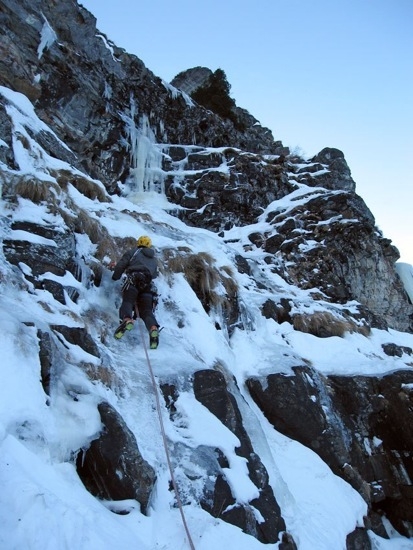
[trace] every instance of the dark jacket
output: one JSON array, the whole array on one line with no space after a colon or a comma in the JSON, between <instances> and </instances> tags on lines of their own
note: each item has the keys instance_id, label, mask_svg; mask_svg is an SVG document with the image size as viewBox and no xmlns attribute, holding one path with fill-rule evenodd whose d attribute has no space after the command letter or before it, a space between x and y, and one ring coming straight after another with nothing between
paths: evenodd
<instances>
[{"instance_id":1,"label":"dark jacket","mask_svg":"<svg viewBox=\"0 0 413 550\"><path fill-rule=\"evenodd\" d=\"M152 248L142 247L129 249L121 258L116 265L112 277L113 280L118 280L124 272L129 273L140 270L143 268L147 268L151 275L152 279L156 277L158 273L158 268L157 261L154 250Z\"/></svg>"}]
</instances>

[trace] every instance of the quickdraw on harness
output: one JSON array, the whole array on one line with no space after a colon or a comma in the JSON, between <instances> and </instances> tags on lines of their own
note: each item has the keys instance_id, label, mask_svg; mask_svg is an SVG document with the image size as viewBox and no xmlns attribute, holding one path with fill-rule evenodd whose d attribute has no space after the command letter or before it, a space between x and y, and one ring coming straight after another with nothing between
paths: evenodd
<instances>
[{"instance_id":1,"label":"quickdraw on harness","mask_svg":"<svg viewBox=\"0 0 413 550\"><path fill-rule=\"evenodd\" d=\"M132 280L131 274L126 274L126 275L122 283L121 290L123 292L127 290L128 290L131 285L134 285L133 278Z\"/></svg>"}]
</instances>

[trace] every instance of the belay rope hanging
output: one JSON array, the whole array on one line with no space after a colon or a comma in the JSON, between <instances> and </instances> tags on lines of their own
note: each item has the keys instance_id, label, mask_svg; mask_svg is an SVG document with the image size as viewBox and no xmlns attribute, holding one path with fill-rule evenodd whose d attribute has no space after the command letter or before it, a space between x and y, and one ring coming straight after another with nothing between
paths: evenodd
<instances>
[{"instance_id":1,"label":"belay rope hanging","mask_svg":"<svg viewBox=\"0 0 413 550\"><path fill-rule=\"evenodd\" d=\"M138 323L140 331L141 340L145 353L149 371L152 383L156 401L156 405L160 426L166 458L173 488L175 493L177 503L188 540L191 550L196 550L190 533L188 527L183 509L182 502L180 498L173 470L165 432L164 424L161 412L161 406L158 389L154 375L147 348L145 344L145 337L143 329L143 323ZM139 311L137 305L135 305L136 316L139 320Z\"/></svg>"}]
</instances>

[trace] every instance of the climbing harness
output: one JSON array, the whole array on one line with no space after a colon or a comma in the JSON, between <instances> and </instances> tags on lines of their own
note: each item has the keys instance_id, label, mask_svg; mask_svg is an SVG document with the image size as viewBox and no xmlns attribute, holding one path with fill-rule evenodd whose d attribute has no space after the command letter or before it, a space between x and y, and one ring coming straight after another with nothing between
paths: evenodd
<instances>
[{"instance_id":1,"label":"climbing harness","mask_svg":"<svg viewBox=\"0 0 413 550\"><path fill-rule=\"evenodd\" d=\"M121 287L121 292L124 292L129 289L130 286L134 286L138 291L142 291L147 288L151 281L151 276L149 271L145 268L133 271L125 274L125 277Z\"/></svg>"},{"instance_id":2,"label":"climbing harness","mask_svg":"<svg viewBox=\"0 0 413 550\"><path fill-rule=\"evenodd\" d=\"M183 525L188 538L188 542L191 550L195 550L195 548L186 520L181 499L179 493L174 474L169 450L168 448L164 424L161 412L161 406L158 389L152 367L147 348L145 344L145 337L143 329L143 323L138 323L139 325L141 339L143 348L144 348L149 371L154 391L157 410L166 458L173 488L174 490ZM136 304L135 307L136 318L140 319L138 307Z\"/></svg>"}]
</instances>

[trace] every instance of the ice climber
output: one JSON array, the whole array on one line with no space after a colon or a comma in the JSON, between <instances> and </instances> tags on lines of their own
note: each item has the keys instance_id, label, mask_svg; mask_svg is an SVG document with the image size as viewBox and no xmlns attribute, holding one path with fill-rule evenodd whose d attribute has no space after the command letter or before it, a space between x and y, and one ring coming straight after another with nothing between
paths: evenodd
<instances>
[{"instance_id":1,"label":"ice climber","mask_svg":"<svg viewBox=\"0 0 413 550\"><path fill-rule=\"evenodd\" d=\"M114 268L112 279L118 281L125 272L126 277L122 287L122 303L119 310L119 314L121 323L114 333L115 338L120 339L126 331L130 331L133 327L136 316L135 304L137 309L138 316L142 319L149 333L149 344L151 349L157 349L159 341L159 325L154 315L154 307L156 291L152 282L158 273L158 264L150 237L145 235L138 238L136 246L126 252L117 263Z\"/></svg>"}]
</instances>

